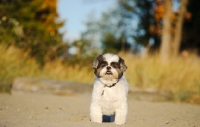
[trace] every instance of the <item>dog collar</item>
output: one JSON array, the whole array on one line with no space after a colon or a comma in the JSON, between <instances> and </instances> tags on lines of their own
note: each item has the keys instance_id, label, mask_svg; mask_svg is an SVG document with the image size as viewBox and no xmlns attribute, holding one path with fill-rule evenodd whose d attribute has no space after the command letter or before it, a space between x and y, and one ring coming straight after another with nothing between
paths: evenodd
<instances>
[{"instance_id":1,"label":"dog collar","mask_svg":"<svg viewBox=\"0 0 200 127\"><path fill-rule=\"evenodd\" d=\"M106 83L104 86L104 87L108 87L109 88L113 87L117 84L119 80L117 82L112 84L113 85L108 86Z\"/></svg>"},{"instance_id":2,"label":"dog collar","mask_svg":"<svg viewBox=\"0 0 200 127\"><path fill-rule=\"evenodd\" d=\"M112 84L111 86L109 86L105 84L104 87L108 87L109 88L113 87L118 83L116 83Z\"/></svg>"},{"instance_id":3,"label":"dog collar","mask_svg":"<svg viewBox=\"0 0 200 127\"><path fill-rule=\"evenodd\" d=\"M106 87L110 88L115 86L118 82L119 80L118 81L110 86L109 86L105 84L104 87L105 88ZM104 94L105 89L103 89L101 96L105 95Z\"/></svg>"}]
</instances>

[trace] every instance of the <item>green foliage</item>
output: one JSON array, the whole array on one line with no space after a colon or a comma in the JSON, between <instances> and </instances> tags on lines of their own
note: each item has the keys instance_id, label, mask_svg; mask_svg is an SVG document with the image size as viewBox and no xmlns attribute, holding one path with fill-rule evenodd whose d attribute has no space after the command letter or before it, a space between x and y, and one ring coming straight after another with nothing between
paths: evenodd
<instances>
[{"instance_id":1,"label":"green foliage","mask_svg":"<svg viewBox=\"0 0 200 127\"><path fill-rule=\"evenodd\" d=\"M101 44L95 44L102 47L103 52L117 52L130 49L130 45L133 41L132 36L133 27L128 24L131 24L132 20L130 16L129 12L123 9L123 7L119 4L117 7L112 10L102 13L102 15L100 19L98 20L91 20L92 18L89 19L86 23L87 29L86 31L82 33L82 38L100 43ZM94 38L96 38L96 40L91 40Z\"/></svg>"},{"instance_id":2,"label":"green foliage","mask_svg":"<svg viewBox=\"0 0 200 127\"><path fill-rule=\"evenodd\" d=\"M145 46L149 43L149 39L151 38L154 39L154 38L150 33L149 31L150 25L154 23L153 14L153 4L155 4L155 0L135 0L135 4L134 8L135 8L133 12L132 10L132 14L136 17L137 20L138 18L138 25L136 31L137 31L135 35L134 36L135 41L140 44L144 46Z\"/></svg>"},{"instance_id":3,"label":"green foliage","mask_svg":"<svg viewBox=\"0 0 200 127\"><path fill-rule=\"evenodd\" d=\"M73 66L77 66L78 64L78 66L83 65L83 66L87 65L91 65L92 61L94 60L96 56L100 54L99 49L98 49L94 47L93 46L89 40L85 39L81 38L83 39L75 40L70 44L68 45L71 49L70 48L69 53L66 53L62 55L64 59L64 63L67 63ZM67 49L69 48L64 48Z\"/></svg>"},{"instance_id":4,"label":"green foliage","mask_svg":"<svg viewBox=\"0 0 200 127\"><path fill-rule=\"evenodd\" d=\"M115 53L119 52L121 48L120 41L121 40L116 39L111 33L107 33L109 34L106 34L102 40L102 41L104 52L110 52Z\"/></svg>"},{"instance_id":5,"label":"green foliage","mask_svg":"<svg viewBox=\"0 0 200 127\"><path fill-rule=\"evenodd\" d=\"M160 42L160 35L152 35L149 30L151 24L155 24L155 21L153 17L153 6L156 2L153 0L118 0L117 2L117 6L116 6L108 11L103 13L100 19L96 21L91 19L86 23L87 29L84 33L84 35L88 36L89 35L95 37L101 36L100 37L100 42L103 49L103 52L111 51L112 52L118 52L120 51L133 49L135 52L139 51L141 46L147 46L149 43L150 39L154 42L153 49L154 50L159 48Z\"/></svg>"},{"instance_id":6,"label":"green foliage","mask_svg":"<svg viewBox=\"0 0 200 127\"><path fill-rule=\"evenodd\" d=\"M100 44L103 48L103 52L109 51L116 52L122 51L124 46L126 50L130 50L130 46L125 46L122 44L131 44L131 49L136 50L141 46L148 47L151 53L156 53L159 49L161 44L163 23L164 6L162 1L150 0L117 0L117 5L111 9L105 12L103 12L101 18L98 20L90 20L93 18L89 18L88 22L86 23L87 29L84 33L91 40L92 37L100 40L95 42ZM197 50L200 55L200 41L199 37L200 21L199 15L200 9L199 10L200 2L197 0L190 0L188 4L188 13L189 18L185 18L183 29L183 33L180 50L189 50L187 49L193 50ZM177 12L173 11L172 18L172 23L173 27L172 32L172 36L174 33L174 22L176 22L178 14ZM172 4L179 6L181 2L175 0ZM120 38L124 37L124 43Z\"/></svg>"},{"instance_id":7,"label":"green foliage","mask_svg":"<svg viewBox=\"0 0 200 127\"><path fill-rule=\"evenodd\" d=\"M50 4L47 0L43 1L37 0L29 0L31 1L24 0L20 0L14 1L16 0L7 1L1 0L0 3L0 11L1 9L0 18L0 43L2 43L8 45L13 45L18 47L28 52L33 57L37 58L38 62L44 64L44 62L50 60L54 59L57 54L57 50L62 44L62 39L61 41L62 34L58 33L58 29L62 26L63 22L56 22L57 17L58 15L56 11L56 0L52 0Z\"/></svg>"},{"instance_id":8,"label":"green foliage","mask_svg":"<svg viewBox=\"0 0 200 127\"><path fill-rule=\"evenodd\" d=\"M102 38L102 42L103 46L102 47L104 52L108 52L117 53L120 51L122 51L123 44L122 43L124 36L120 37L121 38L116 38L115 36L110 33L106 33L108 34L105 34L103 40ZM130 48L130 45L126 43L124 44L125 48L126 49Z\"/></svg>"}]
</instances>

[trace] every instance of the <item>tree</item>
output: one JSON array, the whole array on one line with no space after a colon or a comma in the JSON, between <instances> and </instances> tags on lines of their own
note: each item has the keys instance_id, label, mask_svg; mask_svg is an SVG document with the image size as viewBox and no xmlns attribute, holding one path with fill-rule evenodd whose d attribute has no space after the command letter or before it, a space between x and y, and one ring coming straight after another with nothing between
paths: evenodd
<instances>
[{"instance_id":1,"label":"tree","mask_svg":"<svg viewBox=\"0 0 200 127\"><path fill-rule=\"evenodd\" d=\"M187 8L188 0L181 0L181 1L180 5L181 4L179 12L175 26L174 35L172 41L172 48L171 46L172 50L172 56L175 57L177 56L179 51L182 39L182 35L183 25L185 15L187 11Z\"/></svg>"},{"instance_id":2,"label":"tree","mask_svg":"<svg viewBox=\"0 0 200 127\"><path fill-rule=\"evenodd\" d=\"M100 44L95 44L102 47L103 51L104 52L111 51L116 53L116 52L128 50L130 49L130 44L129 40L133 40L131 35L133 30L133 28L129 26L131 20L129 20L130 14L130 12L127 13L122 5L122 3L123 2L119 1L118 6L118 8L116 8L107 12L102 13L102 15L101 19L97 21L93 20L92 21L90 17L90 20L86 22L87 29L86 31L82 33L82 38L87 40L89 39L94 40L99 43L102 43Z\"/></svg>"},{"instance_id":3,"label":"tree","mask_svg":"<svg viewBox=\"0 0 200 127\"><path fill-rule=\"evenodd\" d=\"M168 60L170 56L174 57L178 55L179 50L181 42L182 34L182 26L184 18L185 12L186 14L186 9L188 1L189 0L182 0L180 4L180 9L178 13L174 19L171 18L171 16L173 16L174 12L173 14L172 4L173 4L172 0L165 0L165 14L163 18L164 23L163 24L162 41L160 49L160 53L161 59L163 62L169 61Z\"/></svg>"},{"instance_id":4,"label":"tree","mask_svg":"<svg viewBox=\"0 0 200 127\"><path fill-rule=\"evenodd\" d=\"M189 2L188 0L187 10L188 10L185 15L185 19L183 25L182 36L183 34L181 43L182 42L180 47L181 49L179 50L188 50L197 51L200 56L200 37L199 39L200 31L200 1L198 0L190 0Z\"/></svg>"},{"instance_id":5,"label":"tree","mask_svg":"<svg viewBox=\"0 0 200 127\"><path fill-rule=\"evenodd\" d=\"M151 46L151 51L153 52L158 49L156 48L159 47L159 37L155 30L151 31L153 29L149 29L152 27L150 26L156 26L156 22L153 16L153 6L155 3L155 1L153 0L135 0L135 5L132 10L133 19L131 20L138 20L137 23L137 28L134 30L136 31L133 37L136 42L141 45L145 47L149 46L149 45ZM152 41L155 43L150 45L149 43L150 40L154 40Z\"/></svg>"},{"instance_id":6,"label":"tree","mask_svg":"<svg viewBox=\"0 0 200 127\"><path fill-rule=\"evenodd\" d=\"M165 13L163 19L164 20L162 34L162 41L160 49L160 56L162 61L164 62L168 61L168 60L170 56L170 50L171 34L171 23L170 19L172 12L172 0L165 0Z\"/></svg>"},{"instance_id":7,"label":"tree","mask_svg":"<svg viewBox=\"0 0 200 127\"><path fill-rule=\"evenodd\" d=\"M87 31L85 35L90 35L87 33L99 33L100 36L96 38L100 38L103 49L112 50L108 47L110 47L117 52L124 49L123 47L129 47L123 44L132 44L131 50L135 47L143 46L150 49L150 53L160 53L160 56L163 61L173 57L177 56L180 50L191 48L192 49L197 49L200 53L200 40L198 36L199 34L200 14L199 16L200 10L198 6L200 6L200 2L196 0L180 0L182 1L176 0L118 0L118 6L113 9L102 14L102 18L98 21L89 21L87 25L89 29ZM180 9L174 11L174 5Z\"/></svg>"},{"instance_id":8,"label":"tree","mask_svg":"<svg viewBox=\"0 0 200 127\"><path fill-rule=\"evenodd\" d=\"M62 43L62 34L59 33L58 30L63 24L63 20L62 22L57 22L58 15L56 10L56 6L57 0L50 1L46 0L42 1L38 0L32 0L28 1L24 0L11 0L7 1L3 0L0 0L0 11L1 9L0 17L2 17L0 29L0 43L3 43L9 45L14 45L28 52L32 56L37 58L37 59L40 63L44 63L45 61L54 59L57 55L57 50Z\"/></svg>"}]
</instances>

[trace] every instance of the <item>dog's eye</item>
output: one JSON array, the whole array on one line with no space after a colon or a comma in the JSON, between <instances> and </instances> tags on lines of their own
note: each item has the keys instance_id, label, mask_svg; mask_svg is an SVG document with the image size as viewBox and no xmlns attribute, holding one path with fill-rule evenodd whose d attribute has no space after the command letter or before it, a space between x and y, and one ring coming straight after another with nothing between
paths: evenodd
<instances>
[{"instance_id":1,"label":"dog's eye","mask_svg":"<svg viewBox=\"0 0 200 127\"><path fill-rule=\"evenodd\" d=\"M107 62L103 62L100 64L100 68L101 66L102 68L106 66L107 66Z\"/></svg>"},{"instance_id":2,"label":"dog's eye","mask_svg":"<svg viewBox=\"0 0 200 127\"><path fill-rule=\"evenodd\" d=\"M117 65L113 65L114 68L118 68L118 66Z\"/></svg>"},{"instance_id":3,"label":"dog's eye","mask_svg":"<svg viewBox=\"0 0 200 127\"><path fill-rule=\"evenodd\" d=\"M118 68L118 65L117 64L113 64L112 67L117 68Z\"/></svg>"},{"instance_id":4,"label":"dog's eye","mask_svg":"<svg viewBox=\"0 0 200 127\"><path fill-rule=\"evenodd\" d=\"M101 64L101 67L105 67L107 65L105 64Z\"/></svg>"},{"instance_id":5,"label":"dog's eye","mask_svg":"<svg viewBox=\"0 0 200 127\"><path fill-rule=\"evenodd\" d=\"M112 62L111 65L113 68L119 68L119 67L118 63L114 62Z\"/></svg>"}]
</instances>

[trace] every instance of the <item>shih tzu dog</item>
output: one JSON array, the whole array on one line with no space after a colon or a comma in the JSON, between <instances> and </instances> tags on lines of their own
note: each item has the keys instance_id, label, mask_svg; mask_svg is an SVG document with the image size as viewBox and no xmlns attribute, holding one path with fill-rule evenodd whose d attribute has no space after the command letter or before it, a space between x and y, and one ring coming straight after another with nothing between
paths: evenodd
<instances>
[{"instance_id":1,"label":"shih tzu dog","mask_svg":"<svg viewBox=\"0 0 200 127\"><path fill-rule=\"evenodd\" d=\"M126 118L128 109L127 98L128 88L128 84L124 77L123 78L123 73L126 71L127 67L125 64L124 60L117 55L110 53L105 53L107 54L99 55L93 63L92 66L94 70L94 74L96 75L93 88L92 97L90 108L90 117L92 122L96 122L101 123L103 122L103 115L110 116L114 116L114 120L116 124L125 124L126 122Z\"/></svg>"}]
</instances>

